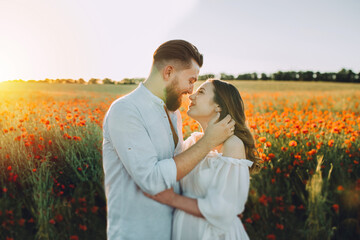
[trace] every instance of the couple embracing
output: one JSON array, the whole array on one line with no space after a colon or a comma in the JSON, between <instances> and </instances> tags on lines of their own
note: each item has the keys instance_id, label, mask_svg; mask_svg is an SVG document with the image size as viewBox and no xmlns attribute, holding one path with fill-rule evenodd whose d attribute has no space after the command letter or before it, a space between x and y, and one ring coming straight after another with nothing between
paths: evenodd
<instances>
[{"instance_id":1,"label":"couple embracing","mask_svg":"<svg viewBox=\"0 0 360 240\"><path fill-rule=\"evenodd\" d=\"M249 239L238 215L243 213L249 190L250 173L258 167L258 159L253 138L245 123L244 105L238 90L232 85L222 81L212 79L205 82L193 93L194 84L197 80L200 68L203 63L203 57L191 43L183 40L171 40L160 45L153 55L153 63L149 77L132 92L114 101L110 107L104 119L103 132L103 167L105 175L105 190L107 202L107 239L155 240L238 239ZM190 104L187 114L201 125L204 133L195 132L183 142L181 117L179 109L183 94L189 94Z\"/></svg>"}]
</instances>

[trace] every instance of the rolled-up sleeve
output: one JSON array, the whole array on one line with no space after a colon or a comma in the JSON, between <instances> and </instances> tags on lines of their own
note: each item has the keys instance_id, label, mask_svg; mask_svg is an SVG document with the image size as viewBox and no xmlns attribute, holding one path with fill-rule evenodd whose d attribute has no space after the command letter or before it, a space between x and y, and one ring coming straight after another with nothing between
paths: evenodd
<instances>
[{"instance_id":1,"label":"rolled-up sleeve","mask_svg":"<svg viewBox=\"0 0 360 240\"><path fill-rule=\"evenodd\" d=\"M143 191L153 195L172 187L176 184L176 173L177 175L176 165L173 158L165 159L159 159L155 149L146 129L144 121L137 109L133 104L126 102L117 102L116 104L112 105L108 113L107 119L108 131L109 138L120 160L123 164L129 174L135 182Z\"/></svg>"}]
</instances>

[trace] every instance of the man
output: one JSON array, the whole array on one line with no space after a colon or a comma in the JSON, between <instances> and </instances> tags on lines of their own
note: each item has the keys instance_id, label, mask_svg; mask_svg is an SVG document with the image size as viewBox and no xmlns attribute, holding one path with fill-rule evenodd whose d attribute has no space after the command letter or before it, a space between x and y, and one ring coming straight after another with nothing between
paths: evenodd
<instances>
[{"instance_id":1,"label":"man","mask_svg":"<svg viewBox=\"0 0 360 240\"><path fill-rule=\"evenodd\" d=\"M220 144L233 134L234 122L230 116L215 124L216 118L209 125L203 137L193 146L182 153L182 123L179 109L183 94L191 94L204 59L195 46L183 40L173 40L164 43L156 50L153 56L153 63L149 77L131 93L114 101L105 116L103 128L103 165L105 176L105 190L107 201L107 233L108 239L132 239L136 240L143 239L169 240L171 236L171 229L173 208L163 205L144 196L143 192L154 195L167 189L172 188L179 193L178 181L191 171L207 154L211 149Z\"/></svg>"}]
</instances>

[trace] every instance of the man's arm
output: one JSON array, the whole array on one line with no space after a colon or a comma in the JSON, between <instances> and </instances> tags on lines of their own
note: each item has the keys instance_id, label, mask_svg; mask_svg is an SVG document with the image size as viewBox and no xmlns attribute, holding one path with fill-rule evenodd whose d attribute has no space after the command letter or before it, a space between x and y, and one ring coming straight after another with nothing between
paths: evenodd
<instances>
[{"instance_id":1,"label":"man's arm","mask_svg":"<svg viewBox=\"0 0 360 240\"><path fill-rule=\"evenodd\" d=\"M171 188L157 194L153 196L146 193L144 193L144 195L154 200L159 202L181 210L190 214L197 217L204 218L198 206L198 200L193 198L186 197L175 193L172 188Z\"/></svg>"},{"instance_id":2,"label":"man's arm","mask_svg":"<svg viewBox=\"0 0 360 240\"><path fill-rule=\"evenodd\" d=\"M226 116L222 121L216 123L220 115L221 114L217 114L217 116L210 121L206 129L204 136L195 144L185 151L174 157L175 164L177 169L177 176L176 180L179 181L185 176L214 148L222 143L231 136L233 135L233 128L235 124L234 120L231 119L230 115Z\"/></svg>"}]
</instances>

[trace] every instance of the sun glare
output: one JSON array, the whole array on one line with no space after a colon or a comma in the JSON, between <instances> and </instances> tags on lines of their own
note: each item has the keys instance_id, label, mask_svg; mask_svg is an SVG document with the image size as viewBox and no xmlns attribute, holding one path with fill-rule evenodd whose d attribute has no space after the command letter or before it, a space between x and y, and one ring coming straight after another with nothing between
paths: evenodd
<instances>
[{"instance_id":1,"label":"sun glare","mask_svg":"<svg viewBox=\"0 0 360 240\"><path fill-rule=\"evenodd\" d=\"M7 81L7 79L3 78L0 74L0 83L3 82Z\"/></svg>"},{"instance_id":2,"label":"sun glare","mask_svg":"<svg viewBox=\"0 0 360 240\"><path fill-rule=\"evenodd\" d=\"M7 80L5 76L7 76L1 72L0 73L0 83L3 82L10 80L8 78Z\"/></svg>"},{"instance_id":3,"label":"sun glare","mask_svg":"<svg viewBox=\"0 0 360 240\"><path fill-rule=\"evenodd\" d=\"M9 79L10 75L11 76L9 68L9 63L8 65L4 58L3 60L0 55L0 83L5 81L12 80L14 79ZM6 57L6 52L5 55Z\"/></svg>"}]
</instances>

